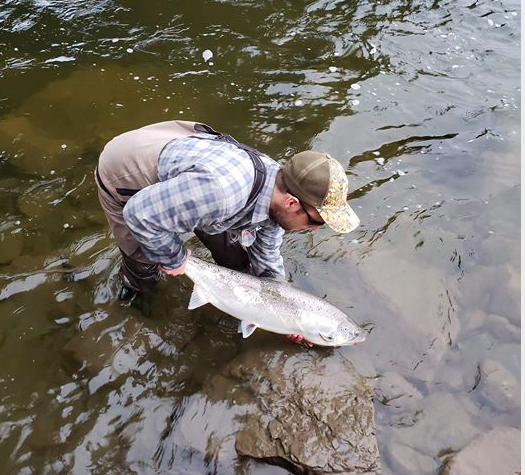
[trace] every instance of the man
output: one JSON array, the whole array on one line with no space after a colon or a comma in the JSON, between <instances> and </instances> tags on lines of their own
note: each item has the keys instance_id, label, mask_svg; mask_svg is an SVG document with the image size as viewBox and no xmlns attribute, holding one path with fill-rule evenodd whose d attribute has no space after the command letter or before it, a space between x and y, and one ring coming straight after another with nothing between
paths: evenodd
<instances>
[{"instance_id":1,"label":"man","mask_svg":"<svg viewBox=\"0 0 525 475\"><path fill-rule=\"evenodd\" d=\"M282 167L265 155L206 125L188 121L170 121L147 126L118 136L108 143L102 152L95 175L101 204L122 255L121 275L124 287L139 292L152 292L162 273L172 276L183 274L189 253L182 243L181 234L193 231L211 253L218 265L260 276L284 277L283 261L280 251L284 231L317 228L326 224L339 233L350 232L359 225L359 220L346 201L348 185L346 174L338 162L325 153L308 151L295 155Z\"/></svg>"}]
</instances>

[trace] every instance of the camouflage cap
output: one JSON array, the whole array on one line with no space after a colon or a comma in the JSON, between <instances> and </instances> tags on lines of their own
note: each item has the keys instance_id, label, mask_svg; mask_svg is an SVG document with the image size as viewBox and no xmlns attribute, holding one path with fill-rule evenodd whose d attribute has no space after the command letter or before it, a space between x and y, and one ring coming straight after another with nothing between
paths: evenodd
<instances>
[{"instance_id":1,"label":"camouflage cap","mask_svg":"<svg viewBox=\"0 0 525 475\"><path fill-rule=\"evenodd\" d=\"M340 233L348 233L359 226L359 218L347 203L348 181L345 171L339 162L326 153L311 150L298 153L291 158L283 167L283 179L290 193L305 203L315 207L328 226Z\"/></svg>"}]
</instances>

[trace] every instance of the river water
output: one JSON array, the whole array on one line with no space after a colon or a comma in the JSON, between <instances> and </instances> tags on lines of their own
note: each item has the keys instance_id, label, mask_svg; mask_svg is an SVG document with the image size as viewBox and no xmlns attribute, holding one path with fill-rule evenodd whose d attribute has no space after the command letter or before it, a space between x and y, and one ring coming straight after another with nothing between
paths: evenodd
<instances>
[{"instance_id":1,"label":"river water","mask_svg":"<svg viewBox=\"0 0 525 475\"><path fill-rule=\"evenodd\" d=\"M196 315L186 310L191 287L185 278L164 281L146 316L116 299L118 256L97 200L92 173L102 146L113 136L141 125L175 118L203 121L282 161L309 147L328 151L346 167L350 184L350 201L362 221L357 231L340 237L328 229L286 234L283 250L288 279L296 285L341 307L368 330L367 341L355 347L333 350L330 357L348 359L369 382L374 394L377 434L383 474L438 474L445 458L494 427L520 427L520 1L402 1L310 0L306 2L195 0L133 2L128 0L4 0L0 6L0 397L0 465L11 474L288 473L283 469L232 457L214 472L211 453L194 451L184 435L185 410L200 394L207 381L243 348L277 336L257 335L241 344L231 319L210 308ZM102 340L109 337L127 342L109 372ZM176 462L165 454L166 425L172 427L169 440L180 448ZM209 436L207 424L194 421L204 440Z\"/></svg>"}]
</instances>

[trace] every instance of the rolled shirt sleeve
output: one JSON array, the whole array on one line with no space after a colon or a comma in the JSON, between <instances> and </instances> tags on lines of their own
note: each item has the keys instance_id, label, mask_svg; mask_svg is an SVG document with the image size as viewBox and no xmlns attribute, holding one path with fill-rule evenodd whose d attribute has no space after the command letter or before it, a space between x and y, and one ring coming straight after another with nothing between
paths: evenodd
<instances>
[{"instance_id":1,"label":"rolled shirt sleeve","mask_svg":"<svg viewBox=\"0 0 525 475\"><path fill-rule=\"evenodd\" d=\"M184 248L179 235L191 231L203 224L211 224L219 222L227 218L228 214L224 192L219 180L204 166L200 166L168 180L156 183L143 189L132 197L126 204L123 211L124 219L131 232L140 245L145 256L152 261L160 264L169 269L177 269L184 261L188 252Z\"/></svg>"}]
</instances>

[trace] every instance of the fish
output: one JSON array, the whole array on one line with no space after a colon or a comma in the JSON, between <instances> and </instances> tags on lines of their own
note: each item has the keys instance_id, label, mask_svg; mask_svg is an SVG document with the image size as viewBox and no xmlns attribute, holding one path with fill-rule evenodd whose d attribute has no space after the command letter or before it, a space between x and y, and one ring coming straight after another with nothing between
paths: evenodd
<instances>
[{"instance_id":1,"label":"fish","mask_svg":"<svg viewBox=\"0 0 525 475\"><path fill-rule=\"evenodd\" d=\"M188 308L192 310L209 303L224 312L240 320L239 329L244 338L248 338L258 328L280 334L301 334L308 342L325 346L350 346L365 340L362 329L341 310L322 299L301 290L286 282L271 278L259 277L233 270L190 256L187 262L185 274L193 281L194 285Z\"/></svg>"}]
</instances>

